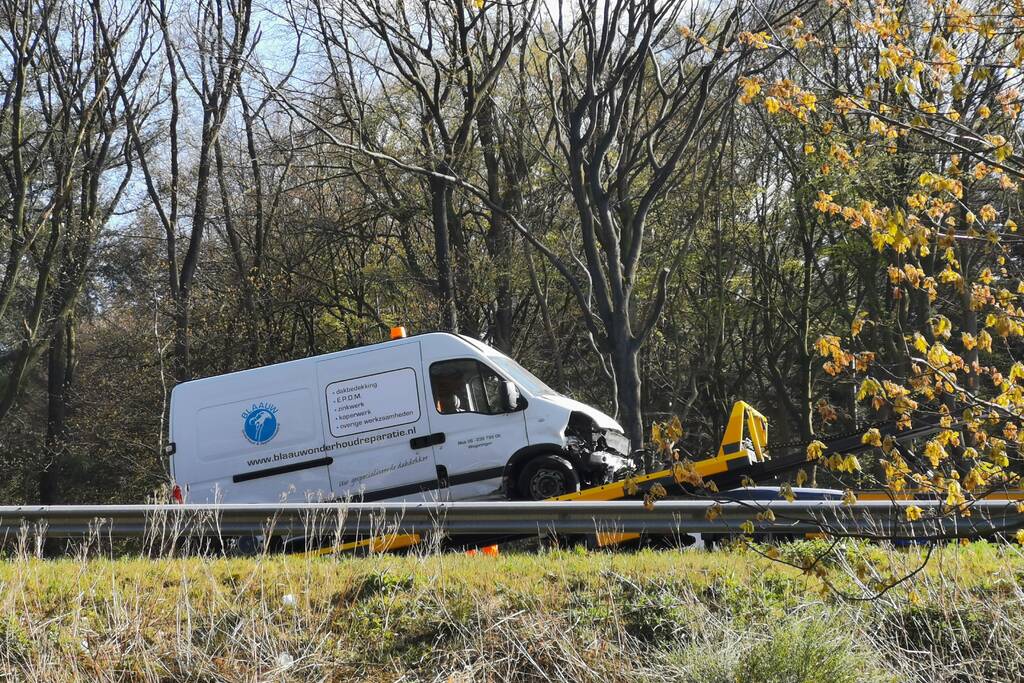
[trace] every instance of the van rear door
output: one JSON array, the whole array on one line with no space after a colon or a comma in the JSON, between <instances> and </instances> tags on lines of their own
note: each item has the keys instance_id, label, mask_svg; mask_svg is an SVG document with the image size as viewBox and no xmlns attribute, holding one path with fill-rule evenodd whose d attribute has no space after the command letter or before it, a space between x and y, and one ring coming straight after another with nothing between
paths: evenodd
<instances>
[{"instance_id":1,"label":"van rear door","mask_svg":"<svg viewBox=\"0 0 1024 683\"><path fill-rule=\"evenodd\" d=\"M327 457L320 450L322 432L312 365L300 361L184 383L174 388L172 395L172 438L180 452L175 458L175 479L187 486L187 502L272 502L281 500L302 501L330 496L333 490L328 476Z\"/></svg>"},{"instance_id":2,"label":"van rear door","mask_svg":"<svg viewBox=\"0 0 1024 683\"><path fill-rule=\"evenodd\" d=\"M325 447L333 460L329 467L335 494L340 499L384 500L389 499L423 499L438 487L437 473L429 438L430 430L419 340L408 342L322 360L317 363L317 376L320 389Z\"/></svg>"}]
</instances>

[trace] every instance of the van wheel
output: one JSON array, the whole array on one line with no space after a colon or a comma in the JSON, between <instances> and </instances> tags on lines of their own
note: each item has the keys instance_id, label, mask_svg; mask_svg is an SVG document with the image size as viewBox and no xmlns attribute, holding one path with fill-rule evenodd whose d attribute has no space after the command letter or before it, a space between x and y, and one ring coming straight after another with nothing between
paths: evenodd
<instances>
[{"instance_id":1,"label":"van wheel","mask_svg":"<svg viewBox=\"0 0 1024 683\"><path fill-rule=\"evenodd\" d=\"M518 479L518 490L522 498L529 500L542 500L578 491L580 487L579 477L569 461L557 455L546 455L534 459L527 463Z\"/></svg>"}]
</instances>

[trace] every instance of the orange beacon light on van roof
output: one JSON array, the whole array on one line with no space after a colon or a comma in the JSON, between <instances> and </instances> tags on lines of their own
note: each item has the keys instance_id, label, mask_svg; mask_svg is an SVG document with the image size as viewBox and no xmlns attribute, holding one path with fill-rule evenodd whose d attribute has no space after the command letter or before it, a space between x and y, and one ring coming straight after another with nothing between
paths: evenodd
<instances>
[{"instance_id":1,"label":"orange beacon light on van roof","mask_svg":"<svg viewBox=\"0 0 1024 683\"><path fill-rule=\"evenodd\" d=\"M397 326L390 329L390 339L393 340L404 338L407 336L406 328L403 326Z\"/></svg>"}]
</instances>

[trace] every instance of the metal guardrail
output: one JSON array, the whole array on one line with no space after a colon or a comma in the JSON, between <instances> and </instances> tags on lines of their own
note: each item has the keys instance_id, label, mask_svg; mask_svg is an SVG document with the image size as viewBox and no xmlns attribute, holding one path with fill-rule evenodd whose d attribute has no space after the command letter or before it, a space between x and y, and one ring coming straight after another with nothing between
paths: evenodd
<instances>
[{"instance_id":1,"label":"metal guardrail","mask_svg":"<svg viewBox=\"0 0 1024 683\"><path fill-rule=\"evenodd\" d=\"M749 521L757 534L801 534L822 531L836 534L874 538L916 539L983 536L1024 528L1024 517L1012 502L986 499L970 503L970 516L948 510L938 501L863 501L850 506L834 500L800 501L715 502L687 500L660 500L649 510L640 501L585 502L460 502L245 504L198 505L16 506L0 507L0 540L30 534L56 538L95 537L182 538L260 535L269 536L367 537L384 533L441 534L451 537L591 534L595 531L665 535L691 533L739 534ZM904 509L912 504L924 510L922 520L906 521Z\"/></svg>"}]
</instances>

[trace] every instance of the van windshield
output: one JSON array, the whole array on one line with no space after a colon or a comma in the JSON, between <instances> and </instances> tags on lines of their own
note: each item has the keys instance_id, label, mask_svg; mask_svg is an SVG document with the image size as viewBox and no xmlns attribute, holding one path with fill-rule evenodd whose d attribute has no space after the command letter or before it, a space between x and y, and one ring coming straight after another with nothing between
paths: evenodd
<instances>
[{"instance_id":1,"label":"van windshield","mask_svg":"<svg viewBox=\"0 0 1024 683\"><path fill-rule=\"evenodd\" d=\"M488 359L501 369L520 386L528 392L535 395L548 394L558 395L558 393L514 360L506 356L488 355Z\"/></svg>"}]
</instances>

